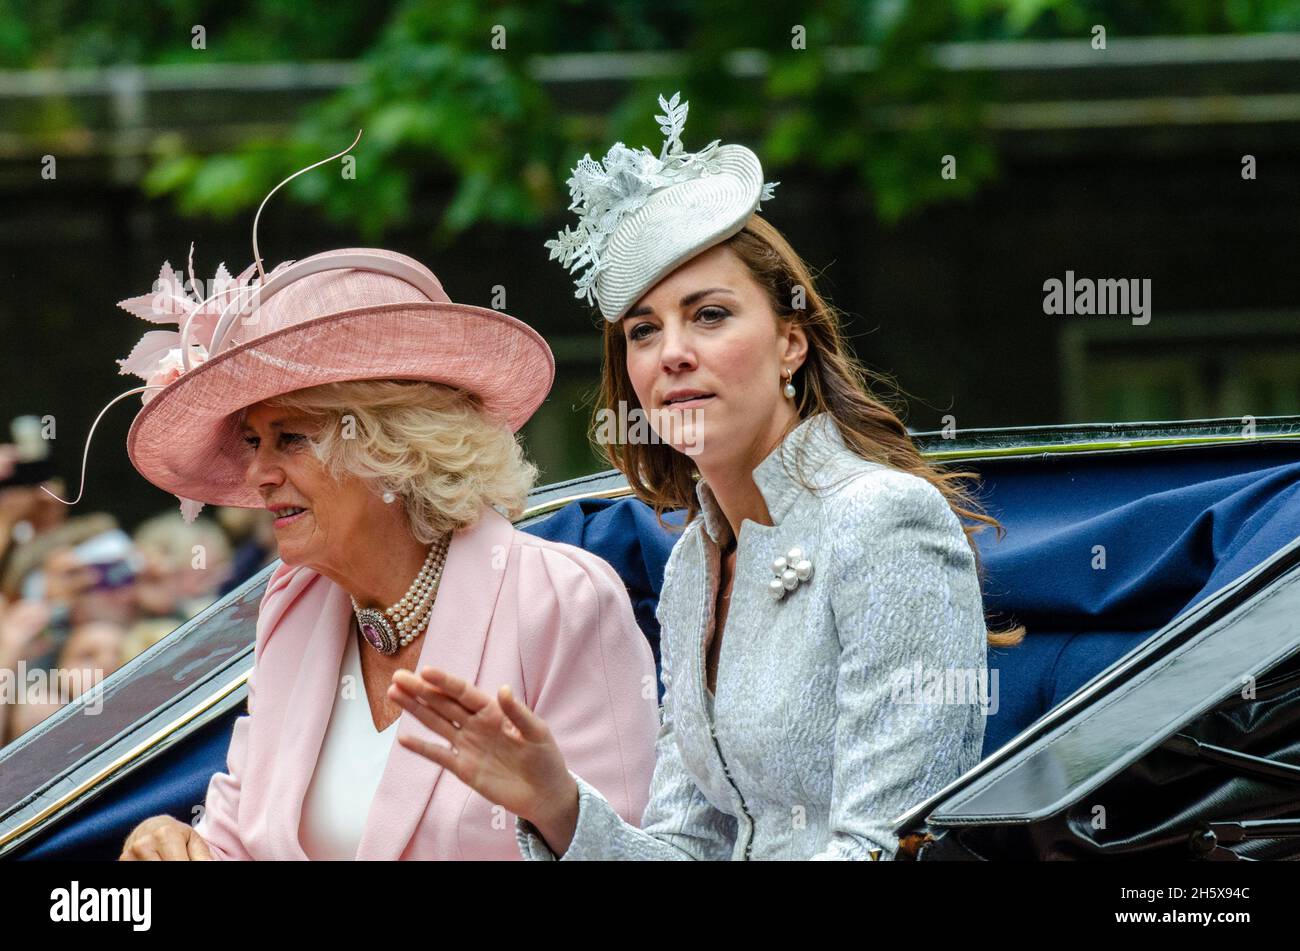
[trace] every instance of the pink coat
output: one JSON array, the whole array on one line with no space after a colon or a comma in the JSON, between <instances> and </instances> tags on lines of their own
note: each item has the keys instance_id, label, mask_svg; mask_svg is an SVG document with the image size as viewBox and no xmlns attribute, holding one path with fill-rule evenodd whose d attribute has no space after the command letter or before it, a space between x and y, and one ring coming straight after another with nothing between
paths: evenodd
<instances>
[{"instance_id":1,"label":"pink coat","mask_svg":"<svg viewBox=\"0 0 1300 951\"><path fill-rule=\"evenodd\" d=\"M455 533L417 666L431 665L470 679L489 694L508 683L548 724L571 770L599 789L626 820L638 825L647 801L659 721L653 656L635 621L624 585L607 562L574 546L546 541L519 531L493 509L487 507L476 524ZM248 714L235 722L226 772L212 777L198 829L218 859L306 860L298 835L303 804L339 685L339 672L352 609L347 591L310 568L281 565L272 575L260 606ZM357 859L518 859L513 816L488 802L438 765L394 742L362 834ZM397 730L440 743L444 741L404 710Z\"/></svg>"}]
</instances>

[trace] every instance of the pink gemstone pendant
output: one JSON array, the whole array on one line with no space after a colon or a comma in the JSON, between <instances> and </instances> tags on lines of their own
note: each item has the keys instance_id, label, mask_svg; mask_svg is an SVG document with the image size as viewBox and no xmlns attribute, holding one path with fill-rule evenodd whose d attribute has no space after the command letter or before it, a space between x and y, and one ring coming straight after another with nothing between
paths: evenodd
<instances>
[{"instance_id":1,"label":"pink gemstone pendant","mask_svg":"<svg viewBox=\"0 0 1300 951\"><path fill-rule=\"evenodd\" d=\"M368 608L357 613L358 624L362 634L370 645L385 655L391 655L397 652L399 646L399 640L388 621L380 611Z\"/></svg>"}]
</instances>

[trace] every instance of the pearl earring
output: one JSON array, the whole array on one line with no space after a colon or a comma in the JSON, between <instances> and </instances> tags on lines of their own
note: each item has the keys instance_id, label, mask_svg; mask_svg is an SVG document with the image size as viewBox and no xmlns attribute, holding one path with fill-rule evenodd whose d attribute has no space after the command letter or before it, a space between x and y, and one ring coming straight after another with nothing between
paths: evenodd
<instances>
[{"instance_id":1,"label":"pearl earring","mask_svg":"<svg viewBox=\"0 0 1300 951\"><path fill-rule=\"evenodd\" d=\"M395 494L391 491L385 491L382 496L383 501L387 504L391 504L396 498Z\"/></svg>"},{"instance_id":2,"label":"pearl earring","mask_svg":"<svg viewBox=\"0 0 1300 951\"><path fill-rule=\"evenodd\" d=\"M788 367L785 371L786 382L783 387L783 394L788 399L793 400L796 395L796 390L792 383L792 372Z\"/></svg>"}]
</instances>

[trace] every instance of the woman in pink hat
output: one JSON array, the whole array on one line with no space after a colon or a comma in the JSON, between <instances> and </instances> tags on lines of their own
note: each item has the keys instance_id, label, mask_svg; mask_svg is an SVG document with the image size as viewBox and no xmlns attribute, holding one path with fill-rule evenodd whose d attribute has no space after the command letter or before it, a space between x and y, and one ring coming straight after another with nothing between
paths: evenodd
<instances>
[{"instance_id":1,"label":"woman in pink hat","mask_svg":"<svg viewBox=\"0 0 1300 951\"><path fill-rule=\"evenodd\" d=\"M650 801L640 823L628 823L567 755L549 719L510 689L487 692L451 672L396 673L393 695L448 744L412 736L407 742L519 817L519 848L530 859L882 859L900 852L892 821L978 764L989 702L987 645L1016 643L1023 631L990 632L985 625L975 547L960 516L991 524L958 481L972 474L939 472L920 455L898 415L871 394L840 330L835 311L818 295L807 266L757 209L773 192L753 151L713 142L693 154L679 141L688 108L674 95L658 118L667 137L659 155L615 144L601 163L585 156L569 181L581 224L548 244L564 266L584 268L577 296L595 300L606 322L602 413L611 418L648 417L655 439L605 431L607 453L636 493L660 511L685 508L688 522L667 563L658 607L665 692Z\"/></svg>"},{"instance_id":2,"label":"woman in pink hat","mask_svg":"<svg viewBox=\"0 0 1300 951\"><path fill-rule=\"evenodd\" d=\"M513 818L432 761L393 741L400 735L429 740L436 735L385 694L395 671L437 667L493 689L505 684L548 718L560 746L629 822L638 823L647 798L657 720L653 659L619 578L607 563L578 548L539 539L513 529L535 475L514 435L548 395L554 358L538 333L506 314L452 302L432 272L408 256L372 248L325 252L262 274L254 224L254 268L233 280L220 270L216 291L203 302L187 298L167 264L154 294L122 302L126 309L179 330L149 332L121 366L146 378L145 401L127 436L131 461L148 480L180 497L187 519L204 503L271 509L281 558L261 600L247 714L235 724L226 772L214 776L195 826L162 815L143 822L126 839L123 859L518 859Z\"/></svg>"}]
</instances>

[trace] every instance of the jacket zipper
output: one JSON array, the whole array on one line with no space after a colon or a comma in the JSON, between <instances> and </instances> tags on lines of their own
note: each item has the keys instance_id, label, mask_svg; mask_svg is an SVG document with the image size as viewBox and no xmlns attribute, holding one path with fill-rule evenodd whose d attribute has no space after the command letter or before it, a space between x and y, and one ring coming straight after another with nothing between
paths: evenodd
<instances>
[{"instance_id":1,"label":"jacket zipper","mask_svg":"<svg viewBox=\"0 0 1300 951\"><path fill-rule=\"evenodd\" d=\"M710 733L719 761L723 767L724 776L733 790L740 805L741 811L748 825L748 831L745 844L744 859L749 860L751 856L754 826L753 819L743 797L731 776L730 770L722 753L717 737L715 725L710 720Z\"/></svg>"},{"instance_id":2,"label":"jacket zipper","mask_svg":"<svg viewBox=\"0 0 1300 951\"><path fill-rule=\"evenodd\" d=\"M734 792L742 813L748 825L744 854L744 860L749 860L751 856L754 826L753 819L741 794L732 777L718 740L713 715L708 715L709 729L711 738L725 777ZM700 676L698 682L699 701L707 716L708 707L705 695L707 672L707 647L701 651ZM716 624L716 592L709 592L704 615L710 624ZM709 554L706 550L703 556L708 572ZM701 546L708 546L701 536L700 540ZM719 632L714 631L714 637L718 636Z\"/></svg>"}]
</instances>

